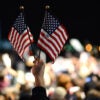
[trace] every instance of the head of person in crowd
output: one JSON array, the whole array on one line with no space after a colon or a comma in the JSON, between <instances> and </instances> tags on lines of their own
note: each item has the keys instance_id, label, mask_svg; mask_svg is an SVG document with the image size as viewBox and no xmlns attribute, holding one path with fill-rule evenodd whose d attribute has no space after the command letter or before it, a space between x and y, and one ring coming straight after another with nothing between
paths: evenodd
<instances>
[{"instance_id":1,"label":"head of person in crowd","mask_svg":"<svg viewBox=\"0 0 100 100\"><path fill-rule=\"evenodd\" d=\"M53 93L51 94L49 98L51 99L49 100L65 100L65 97L67 93L65 88L60 86L59 86L55 88Z\"/></svg>"}]
</instances>

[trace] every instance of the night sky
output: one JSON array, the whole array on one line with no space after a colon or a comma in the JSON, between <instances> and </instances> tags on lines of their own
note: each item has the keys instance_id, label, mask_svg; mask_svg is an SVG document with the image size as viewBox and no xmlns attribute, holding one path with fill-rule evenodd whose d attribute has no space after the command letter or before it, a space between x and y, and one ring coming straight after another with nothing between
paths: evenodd
<instances>
[{"instance_id":1,"label":"night sky","mask_svg":"<svg viewBox=\"0 0 100 100\"><path fill-rule=\"evenodd\" d=\"M99 11L98 3L93 1L87 2L87 0L83 0L79 1L75 0L68 0L70 1L64 0L0 0L0 17L2 33L2 39L7 39L7 36L9 32L12 25L20 11L19 8L20 5L22 5L26 8L24 9L26 21L28 26L29 26L32 33L35 39L35 41L37 41L41 27L43 21L45 9L45 5L47 4L50 5L50 9L49 9L52 14L57 17L62 24L64 24L68 31L69 36L69 40L71 38L77 38L83 43L89 42L89 41L96 45L100 45L100 32L98 26L99 28L99 21L98 19L100 18Z\"/></svg>"}]
</instances>

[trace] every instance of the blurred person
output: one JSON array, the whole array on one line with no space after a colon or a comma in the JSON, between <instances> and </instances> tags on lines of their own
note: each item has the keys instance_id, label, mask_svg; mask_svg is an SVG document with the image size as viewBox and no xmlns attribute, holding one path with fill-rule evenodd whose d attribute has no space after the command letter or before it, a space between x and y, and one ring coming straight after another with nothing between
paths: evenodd
<instances>
[{"instance_id":1,"label":"blurred person","mask_svg":"<svg viewBox=\"0 0 100 100\"><path fill-rule=\"evenodd\" d=\"M11 86L15 84L15 79L17 75L17 73L14 69L10 67L6 67L4 64L0 64L0 91L2 91L7 87Z\"/></svg>"},{"instance_id":2,"label":"blurred person","mask_svg":"<svg viewBox=\"0 0 100 100\"><path fill-rule=\"evenodd\" d=\"M80 54L79 61L79 66L78 75L82 78L86 78L91 72L89 68L88 61L88 60L90 56L90 54L84 51L85 52L81 52ZM84 74L84 72L85 72L85 73Z\"/></svg>"},{"instance_id":3,"label":"blurred person","mask_svg":"<svg viewBox=\"0 0 100 100\"><path fill-rule=\"evenodd\" d=\"M96 81L90 80L92 81L87 82L85 85L85 90L84 90L86 95L86 99L84 100L100 100L100 80Z\"/></svg>"},{"instance_id":4,"label":"blurred person","mask_svg":"<svg viewBox=\"0 0 100 100\"><path fill-rule=\"evenodd\" d=\"M60 73L57 77L57 85L60 86L64 87L66 90L67 92L71 86L72 88L73 84L71 78L69 75L70 74L64 73Z\"/></svg>"},{"instance_id":5,"label":"blurred person","mask_svg":"<svg viewBox=\"0 0 100 100\"><path fill-rule=\"evenodd\" d=\"M1 91L1 95L2 93L6 99L7 100L19 100L19 88L18 90L17 86L13 85L15 86L9 86L3 89L3 91ZM0 100L1 100L1 99L0 98Z\"/></svg>"},{"instance_id":6,"label":"blurred person","mask_svg":"<svg viewBox=\"0 0 100 100\"><path fill-rule=\"evenodd\" d=\"M4 96L0 95L0 100L6 100L6 98Z\"/></svg>"},{"instance_id":7,"label":"blurred person","mask_svg":"<svg viewBox=\"0 0 100 100\"><path fill-rule=\"evenodd\" d=\"M19 100L18 95L19 94L14 91L10 92L8 91L6 94L6 100Z\"/></svg>"},{"instance_id":8,"label":"blurred person","mask_svg":"<svg viewBox=\"0 0 100 100\"><path fill-rule=\"evenodd\" d=\"M49 98L47 97L44 81L44 75L45 65L43 61L37 58L36 59L33 63L34 63L34 64L31 70L32 73L35 79L35 81L34 86L32 90L32 94L31 95L27 93L29 92L30 93L29 89L26 88L28 87L24 85L24 87L23 85L21 89L23 90L23 92L27 91L27 92L25 95L24 92L21 96L20 94L20 99L18 100L49 100Z\"/></svg>"},{"instance_id":9,"label":"blurred person","mask_svg":"<svg viewBox=\"0 0 100 100\"><path fill-rule=\"evenodd\" d=\"M9 81L6 77L4 69L0 69L0 92L4 90L3 89L7 87L8 85L9 87L10 82Z\"/></svg>"},{"instance_id":10,"label":"blurred person","mask_svg":"<svg viewBox=\"0 0 100 100\"><path fill-rule=\"evenodd\" d=\"M36 59L33 63L34 64L31 70L31 72L34 77L35 81L33 86L34 86L32 90L31 89L31 94L30 91L27 86L28 85L23 85L21 88L22 94L21 92L20 99L18 100L49 100L49 98L47 97L44 81L44 75L45 65L43 61L37 58Z\"/></svg>"},{"instance_id":11,"label":"blurred person","mask_svg":"<svg viewBox=\"0 0 100 100\"><path fill-rule=\"evenodd\" d=\"M96 89L92 89L88 91L86 100L100 100L100 91L97 91Z\"/></svg>"},{"instance_id":12,"label":"blurred person","mask_svg":"<svg viewBox=\"0 0 100 100\"><path fill-rule=\"evenodd\" d=\"M55 88L53 93L49 96L50 100L65 100L65 97L67 93L66 89L63 87L59 86Z\"/></svg>"},{"instance_id":13,"label":"blurred person","mask_svg":"<svg viewBox=\"0 0 100 100\"><path fill-rule=\"evenodd\" d=\"M67 93L66 98L68 100L83 100L82 93L82 91L81 91L79 86L74 86L70 87L70 88Z\"/></svg>"},{"instance_id":14,"label":"blurred person","mask_svg":"<svg viewBox=\"0 0 100 100\"><path fill-rule=\"evenodd\" d=\"M52 66L51 63L46 63L45 66L44 77L44 81L45 87L49 89L52 85L54 87L56 84L56 75L51 66Z\"/></svg>"},{"instance_id":15,"label":"blurred person","mask_svg":"<svg viewBox=\"0 0 100 100\"><path fill-rule=\"evenodd\" d=\"M90 91L91 89L94 89L94 88L99 89L100 92L100 85L99 84L100 84L99 82L100 81L99 78L97 74L92 73L85 78L85 83L84 83L84 91L86 95L88 93L88 91ZM99 84L98 84L99 86L97 87L97 83L99 83ZM97 87L97 88L96 87Z\"/></svg>"},{"instance_id":16,"label":"blurred person","mask_svg":"<svg viewBox=\"0 0 100 100\"><path fill-rule=\"evenodd\" d=\"M0 100L6 100L6 96L2 93L0 93Z\"/></svg>"},{"instance_id":17,"label":"blurred person","mask_svg":"<svg viewBox=\"0 0 100 100\"><path fill-rule=\"evenodd\" d=\"M30 100L31 98L31 88L26 84L24 84L20 86L20 87L19 100Z\"/></svg>"},{"instance_id":18,"label":"blurred person","mask_svg":"<svg viewBox=\"0 0 100 100\"><path fill-rule=\"evenodd\" d=\"M32 96L31 100L49 100L49 98L47 96L45 87L44 82L44 75L45 65L43 61L39 59L37 59L34 61L34 65L31 70L31 71L35 78L35 85L34 83L35 86L32 90Z\"/></svg>"}]
</instances>

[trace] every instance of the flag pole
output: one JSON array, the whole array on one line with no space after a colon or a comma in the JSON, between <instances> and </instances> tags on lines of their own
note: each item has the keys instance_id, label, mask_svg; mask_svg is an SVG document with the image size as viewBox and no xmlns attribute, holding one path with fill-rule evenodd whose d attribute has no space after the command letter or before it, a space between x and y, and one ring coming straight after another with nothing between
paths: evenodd
<instances>
[{"instance_id":1,"label":"flag pole","mask_svg":"<svg viewBox=\"0 0 100 100\"><path fill-rule=\"evenodd\" d=\"M50 7L51 6L47 5L45 6L45 10L48 10ZM39 57L40 59L40 56L41 50L39 50L38 58Z\"/></svg>"},{"instance_id":2,"label":"flag pole","mask_svg":"<svg viewBox=\"0 0 100 100\"><path fill-rule=\"evenodd\" d=\"M19 7L22 13L24 14L24 6L22 5ZM30 43L32 43L29 33L29 31L27 27L28 38L29 36ZM32 52L34 49L32 45L31 44ZM25 23L26 21L24 17L24 19ZM25 17L25 15L23 16Z\"/></svg>"},{"instance_id":3,"label":"flag pole","mask_svg":"<svg viewBox=\"0 0 100 100\"><path fill-rule=\"evenodd\" d=\"M51 6L47 5L45 7L46 10L50 9L50 7Z\"/></svg>"}]
</instances>

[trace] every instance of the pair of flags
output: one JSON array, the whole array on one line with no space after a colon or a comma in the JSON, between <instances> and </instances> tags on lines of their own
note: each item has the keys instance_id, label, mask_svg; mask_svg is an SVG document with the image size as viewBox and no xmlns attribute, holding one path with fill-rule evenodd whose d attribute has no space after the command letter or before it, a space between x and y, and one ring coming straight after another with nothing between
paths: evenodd
<instances>
[{"instance_id":1,"label":"pair of flags","mask_svg":"<svg viewBox=\"0 0 100 100\"><path fill-rule=\"evenodd\" d=\"M57 58L61 51L68 38L68 35L66 30L64 26L61 24L60 23L56 18L47 11L46 10L43 23L41 29L37 44L38 47L45 52L46 52L53 62L54 62L56 58ZM9 40L13 46L13 47L20 57L22 59L23 59L23 55L25 52L28 47L29 49L29 47L33 42L34 44L34 38L29 28L25 22L24 13L23 15L22 11L16 19L12 27L11 26L11 31L9 32L8 37Z\"/></svg>"}]
</instances>

